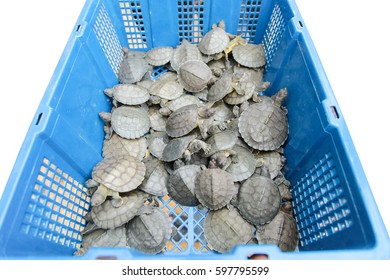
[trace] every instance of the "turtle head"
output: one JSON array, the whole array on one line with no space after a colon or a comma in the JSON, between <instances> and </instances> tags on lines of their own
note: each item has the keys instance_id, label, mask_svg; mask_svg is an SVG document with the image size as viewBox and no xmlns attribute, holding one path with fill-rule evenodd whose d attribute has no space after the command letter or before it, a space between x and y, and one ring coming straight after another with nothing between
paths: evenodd
<instances>
[{"instance_id":1,"label":"turtle head","mask_svg":"<svg viewBox=\"0 0 390 280\"><path fill-rule=\"evenodd\" d=\"M108 88L104 90L103 93L107 95L107 96L112 98L113 96L113 92L114 92L113 88Z\"/></svg>"},{"instance_id":2,"label":"turtle head","mask_svg":"<svg viewBox=\"0 0 390 280\"><path fill-rule=\"evenodd\" d=\"M286 88L283 88L279 90L272 98L275 104L279 105L279 107L282 103L287 97L288 93Z\"/></svg>"}]
</instances>

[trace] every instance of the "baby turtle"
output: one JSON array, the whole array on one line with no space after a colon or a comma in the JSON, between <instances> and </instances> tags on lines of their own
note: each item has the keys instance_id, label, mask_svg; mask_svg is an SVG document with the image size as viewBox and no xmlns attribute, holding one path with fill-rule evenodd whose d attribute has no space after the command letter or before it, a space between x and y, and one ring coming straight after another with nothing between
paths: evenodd
<instances>
[{"instance_id":1,"label":"baby turtle","mask_svg":"<svg viewBox=\"0 0 390 280\"><path fill-rule=\"evenodd\" d=\"M207 99L209 101L215 102L220 100L224 98L228 93L232 91L233 73L233 71L228 70L223 73L223 74L210 88L208 92Z\"/></svg>"},{"instance_id":2,"label":"baby turtle","mask_svg":"<svg viewBox=\"0 0 390 280\"><path fill-rule=\"evenodd\" d=\"M146 52L145 57L145 59L150 65L155 66L161 66L166 64L170 61L173 54L174 49L173 48L168 46L163 46L165 47L160 47L154 48Z\"/></svg>"},{"instance_id":3,"label":"baby turtle","mask_svg":"<svg viewBox=\"0 0 390 280\"><path fill-rule=\"evenodd\" d=\"M92 231L87 234L83 235L82 241L81 248L77 250L74 254L76 256L81 256L85 254L90 248L97 247L127 247L126 229L124 225L111 229L96 229Z\"/></svg>"},{"instance_id":4,"label":"baby turtle","mask_svg":"<svg viewBox=\"0 0 390 280\"><path fill-rule=\"evenodd\" d=\"M165 147L166 147L170 140L168 135L164 132L151 132L148 136L147 141L149 150L152 155L158 159L161 160Z\"/></svg>"},{"instance_id":5,"label":"baby turtle","mask_svg":"<svg viewBox=\"0 0 390 280\"><path fill-rule=\"evenodd\" d=\"M201 52L206 55L213 55L222 52L228 47L230 40L229 36L226 32L225 29L225 25L224 21L220 21L218 25L219 26L213 25L211 30L205 34L201 41L199 42L198 47L200 51Z\"/></svg>"},{"instance_id":6,"label":"baby turtle","mask_svg":"<svg viewBox=\"0 0 390 280\"><path fill-rule=\"evenodd\" d=\"M246 180L248 178L252 176L256 168L256 161L251 151L239 145L235 145L232 149L235 153L232 162L226 169L232 176L234 182Z\"/></svg>"},{"instance_id":7,"label":"baby turtle","mask_svg":"<svg viewBox=\"0 0 390 280\"><path fill-rule=\"evenodd\" d=\"M112 200L107 200L102 204L97 206L93 206L91 210L91 216L94 223L98 228L107 229L112 229L123 225L132 219L138 214L139 214L144 204L150 196L144 192L135 190L130 192L125 196L122 197L123 203L120 207L116 207L112 204Z\"/></svg>"},{"instance_id":8,"label":"baby turtle","mask_svg":"<svg viewBox=\"0 0 390 280\"><path fill-rule=\"evenodd\" d=\"M159 208L153 207L148 211L132 219L127 225L127 240L129 246L143 252L150 254L156 254L161 252L171 238L172 232L171 221L169 215Z\"/></svg>"},{"instance_id":9,"label":"baby turtle","mask_svg":"<svg viewBox=\"0 0 390 280\"><path fill-rule=\"evenodd\" d=\"M118 84L113 87L105 89L104 92L109 97L113 98L113 104L116 108L119 103L126 105L136 105L144 103L148 101L150 97L149 92L147 89L141 86L133 84Z\"/></svg>"},{"instance_id":10,"label":"baby turtle","mask_svg":"<svg viewBox=\"0 0 390 280\"><path fill-rule=\"evenodd\" d=\"M141 80L147 72L149 70L149 66L147 61L142 57L132 56L128 57L125 57L120 65L118 76L119 82L122 84L130 84L135 83Z\"/></svg>"},{"instance_id":11,"label":"baby turtle","mask_svg":"<svg viewBox=\"0 0 390 280\"><path fill-rule=\"evenodd\" d=\"M203 128L201 124L202 120L209 118L213 115L215 111L211 108L203 107L199 107L194 104L184 106L173 112L169 117L166 124L166 131L169 136L174 137L180 137L185 135L189 133L197 127L199 126L200 129L204 129L201 132L202 135L207 134L207 128Z\"/></svg>"},{"instance_id":12,"label":"baby turtle","mask_svg":"<svg viewBox=\"0 0 390 280\"><path fill-rule=\"evenodd\" d=\"M121 137L117 134L113 133L110 139L105 139L103 146L102 153L103 157L112 157L110 156L119 157L129 155L141 160L144 158L147 150L147 142L144 136L136 139L128 139Z\"/></svg>"},{"instance_id":13,"label":"baby turtle","mask_svg":"<svg viewBox=\"0 0 390 280\"><path fill-rule=\"evenodd\" d=\"M247 244L252 239L254 228L251 224L244 220L235 207L225 207L215 211L209 211L204 222L204 231L205 237L208 243L212 248L214 250L221 253L226 253L231 251L233 247L239 244Z\"/></svg>"},{"instance_id":14,"label":"baby turtle","mask_svg":"<svg viewBox=\"0 0 390 280\"><path fill-rule=\"evenodd\" d=\"M247 44L245 45L237 45L232 51L233 57L240 65L251 68L258 68L264 66L266 62L266 57L264 47L263 45L251 44Z\"/></svg>"},{"instance_id":15,"label":"baby turtle","mask_svg":"<svg viewBox=\"0 0 390 280\"><path fill-rule=\"evenodd\" d=\"M237 201L237 207L244 219L255 225L262 225L270 222L279 211L281 204L281 199L279 191L276 185L269 177L269 173L266 167L262 167L262 172L260 176L254 176L246 180L241 186L238 192Z\"/></svg>"},{"instance_id":16,"label":"baby turtle","mask_svg":"<svg viewBox=\"0 0 390 280\"><path fill-rule=\"evenodd\" d=\"M262 151L254 150L253 154L257 163L256 162L256 167L266 166L269 170L271 179L274 179L281 171L285 164L286 160L286 159L282 154L275 150L271 151Z\"/></svg>"},{"instance_id":17,"label":"baby turtle","mask_svg":"<svg viewBox=\"0 0 390 280\"><path fill-rule=\"evenodd\" d=\"M175 49L172 57L170 63L172 68L176 71L178 71L180 65L186 61L191 60L201 60L202 55L199 50L197 46L190 43L186 40L184 39L179 46Z\"/></svg>"},{"instance_id":18,"label":"baby turtle","mask_svg":"<svg viewBox=\"0 0 390 280\"><path fill-rule=\"evenodd\" d=\"M288 134L288 125L286 111L281 108L281 103L287 96L287 90L283 88L271 98L266 96L259 97L259 102L251 105L243 111L239 118L238 125L241 135L246 143L252 148L260 150L273 150L277 149L283 145L287 138Z\"/></svg>"},{"instance_id":19,"label":"baby turtle","mask_svg":"<svg viewBox=\"0 0 390 280\"><path fill-rule=\"evenodd\" d=\"M101 118L106 122L110 122L111 126L110 130L116 132L120 136L129 139L135 139L140 137L144 135L149 131L150 127L150 121L148 113L144 110L140 108L133 107L127 106L122 106L115 109L110 113L100 114ZM109 134L108 138L111 136Z\"/></svg>"},{"instance_id":20,"label":"baby turtle","mask_svg":"<svg viewBox=\"0 0 390 280\"><path fill-rule=\"evenodd\" d=\"M194 104L201 107L201 103L199 99L195 96L187 94L184 94L179 97L174 100L173 100L166 102L161 102L161 106L160 113L163 115L167 115L169 116L172 112L177 110L185 106Z\"/></svg>"},{"instance_id":21,"label":"baby turtle","mask_svg":"<svg viewBox=\"0 0 390 280\"><path fill-rule=\"evenodd\" d=\"M151 87L150 90L150 94L167 100L173 100L181 96L184 92L183 88L176 80L166 79L156 81Z\"/></svg>"},{"instance_id":22,"label":"baby turtle","mask_svg":"<svg viewBox=\"0 0 390 280\"><path fill-rule=\"evenodd\" d=\"M232 176L227 172L223 170L215 168L210 168L201 171L198 175L195 180L195 188L194 190L196 197L202 205L209 209L214 210L220 209L228 204L233 197L233 196L237 194L237 189L235 188Z\"/></svg>"},{"instance_id":23,"label":"baby turtle","mask_svg":"<svg viewBox=\"0 0 390 280\"><path fill-rule=\"evenodd\" d=\"M184 88L186 90L190 92L199 92L205 89L208 83L212 76L211 71L207 64L202 61L198 60L188 60L181 64L178 70L178 79L180 83Z\"/></svg>"},{"instance_id":24,"label":"baby turtle","mask_svg":"<svg viewBox=\"0 0 390 280\"><path fill-rule=\"evenodd\" d=\"M170 197L180 204L186 206L198 206L199 202L195 195L194 191L195 187L195 179L201 171L201 167L197 165L185 165L175 170L170 176L168 182L168 192Z\"/></svg>"},{"instance_id":25,"label":"baby turtle","mask_svg":"<svg viewBox=\"0 0 390 280\"><path fill-rule=\"evenodd\" d=\"M286 212L282 210L277 213L270 223L263 225L257 227L256 233L256 237L260 245L261 244L275 244L283 251L294 251L297 246L299 237L298 236L298 231L297 224L295 220L290 211Z\"/></svg>"},{"instance_id":26,"label":"baby turtle","mask_svg":"<svg viewBox=\"0 0 390 280\"><path fill-rule=\"evenodd\" d=\"M150 120L150 128L156 131L163 131L163 133L166 129L166 125L167 117L162 115L160 112L160 107L158 106L150 106L148 112Z\"/></svg>"},{"instance_id":27,"label":"baby turtle","mask_svg":"<svg viewBox=\"0 0 390 280\"><path fill-rule=\"evenodd\" d=\"M145 179L138 188L138 189L150 194L157 196L163 196L168 193L167 189L168 179L169 176L166 170L164 165L161 161L156 158L149 156L143 160L146 168Z\"/></svg>"},{"instance_id":28,"label":"baby turtle","mask_svg":"<svg viewBox=\"0 0 390 280\"><path fill-rule=\"evenodd\" d=\"M107 196L111 196L116 200L113 200L113 205L117 207L122 204L122 199L119 195L119 193L127 192L136 189L143 181L146 169L143 163L138 159L127 154L126 156L105 158L95 165L92 172L92 179L88 180L87 187L97 187L97 189L94 193L91 200L93 206L100 205L105 201Z\"/></svg>"},{"instance_id":29,"label":"baby turtle","mask_svg":"<svg viewBox=\"0 0 390 280\"><path fill-rule=\"evenodd\" d=\"M206 141L206 143L210 145L210 149L205 153L201 153L203 156L208 157L214 154L219 151L226 150L228 150L234 147L238 139L235 133L231 131L227 130L220 132L213 135L209 137Z\"/></svg>"}]
</instances>

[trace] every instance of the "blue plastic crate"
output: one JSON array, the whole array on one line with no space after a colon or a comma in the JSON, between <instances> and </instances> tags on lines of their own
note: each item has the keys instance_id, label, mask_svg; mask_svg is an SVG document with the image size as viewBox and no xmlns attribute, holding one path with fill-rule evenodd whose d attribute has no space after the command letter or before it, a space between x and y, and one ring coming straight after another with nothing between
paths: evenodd
<instances>
[{"instance_id":1,"label":"blue plastic crate","mask_svg":"<svg viewBox=\"0 0 390 280\"><path fill-rule=\"evenodd\" d=\"M287 103L290 133L285 149L287 159L286 176L292 184L294 210L300 234L299 252L283 253L274 245L238 245L231 254L216 254L208 247L203 234L203 221L206 213L191 207L184 207L165 197L160 199L172 217L179 234L170 241L163 254L149 256L131 249L92 248L84 258L169 259L175 258L194 259L244 259L255 253L268 255L272 259L390 259L390 241L386 231L338 105L302 19L294 2L287 0L247 0L241 1L209 0L87 0L28 132L0 202L0 258L69 259L81 242L80 232L85 225L83 217L90 207L90 199L83 184L90 176L93 166L100 160L104 134L98 112L110 110L110 105L101 90L116 84L122 45L139 51L166 45L176 46L183 38L195 44L216 23L223 19L228 32L241 34L251 42L265 44L267 59L265 79L271 82L270 95L282 87L287 87L289 92ZM159 75L162 69L156 69L155 75Z\"/></svg>"}]
</instances>

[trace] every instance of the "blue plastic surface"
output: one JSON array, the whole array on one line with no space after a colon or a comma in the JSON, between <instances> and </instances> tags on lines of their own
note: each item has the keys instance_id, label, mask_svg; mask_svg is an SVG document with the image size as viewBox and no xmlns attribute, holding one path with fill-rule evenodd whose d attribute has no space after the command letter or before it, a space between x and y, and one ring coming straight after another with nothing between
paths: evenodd
<instances>
[{"instance_id":1,"label":"blue plastic surface","mask_svg":"<svg viewBox=\"0 0 390 280\"><path fill-rule=\"evenodd\" d=\"M242 1L210 0L88 0L81 13L24 141L0 203L0 258L69 259L81 242L80 232L85 225L83 217L89 209L90 199L83 184L89 178L92 168L101 158L101 149L104 137L103 124L98 115L102 111L107 111L111 106L102 91L116 84L122 46L142 50L168 45L174 46L184 39L196 44L212 25L224 19L228 33L241 34L251 42L265 44L267 59L265 80L272 82L267 94L272 94L282 87L287 87L289 94L287 103L290 132L285 148L287 160L286 176L292 183L294 213L297 219L300 237L299 251L284 254L275 245L239 245L229 254L216 254L208 247L203 234L203 222L206 212L194 208L178 205L168 197L161 198L165 210L169 212L178 231L161 254L154 256L146 255L131 249L96 248L91 250L82 259L104 258L143 259L245 259L253 253L267 254L270 259L390 259L390 241L381 218L342 115L312 42L294 1L285 0L246 0ZM165 70L156 68L155 76Z\"/></svg>"}]
</instances>

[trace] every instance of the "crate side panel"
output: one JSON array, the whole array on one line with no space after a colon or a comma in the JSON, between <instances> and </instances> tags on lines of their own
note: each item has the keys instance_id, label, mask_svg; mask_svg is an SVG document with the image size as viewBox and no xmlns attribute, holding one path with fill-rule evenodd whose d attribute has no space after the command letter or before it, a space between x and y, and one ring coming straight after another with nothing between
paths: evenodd
<instances>
[{"instance_id":1,"label":"crate side panel","mask_svg":"<svg viewBox=\"0 0 390 280\"><path fill-rule=\"evenodd\" d=\"M17 186L16 194L11 200L10 204L12 209L8 214L3 224L2 233L6 239L4 251L8 257L32 257L56 255L70 255L81 245L81 237L80 232L85 225L84 215L88 212L90 205L90 198L84 185L85 174L74 168L74 164L66 161L62 155L57 153L57 149L48 142L46 137L35 139L34 150L30 153L29 172L22 172L20 182Z\"/></svg>"}]
</instances>

